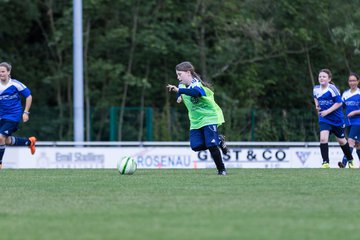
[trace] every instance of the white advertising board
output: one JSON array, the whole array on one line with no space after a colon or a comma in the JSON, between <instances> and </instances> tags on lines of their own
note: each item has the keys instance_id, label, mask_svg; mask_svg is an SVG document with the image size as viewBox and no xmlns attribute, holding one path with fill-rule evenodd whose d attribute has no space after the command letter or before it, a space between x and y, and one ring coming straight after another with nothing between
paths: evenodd
<instances>
[{"instance_id":1,"label":"white advertising board","mask_svg":"<svg viewBox=\"0 0 360 240\"><path fill-rule=\"evenodd\" d=\"M177 169L214 168L215 166L209 152L208 151L194 152L188 147L46 147L38 146L35 155L31 155L28 148L20 147L7 147L3 161L4 168L104 168L108 169L115 168L118 161L124 156L132 156L137 162L139 169ZM223 157L225 164L227 168L319 168L322 162L319 148L315 147L257 148L231 148L229 153ZM331 167L337 168L337 162L342 160L343 154L340 147L330 147L329 155ZM355 153L353 153L357 167L358 165L358 159Z\"/></svg>"}]
</instances>

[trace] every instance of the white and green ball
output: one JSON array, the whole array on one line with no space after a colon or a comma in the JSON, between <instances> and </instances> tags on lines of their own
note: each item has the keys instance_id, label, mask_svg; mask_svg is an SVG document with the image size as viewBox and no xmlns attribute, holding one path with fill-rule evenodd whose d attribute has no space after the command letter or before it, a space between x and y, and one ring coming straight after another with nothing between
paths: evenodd
<instances>
[{"instance_id":1,"label":"white and green ball","mask_svg":"<svg viewBox=\"0 0 360 240\"><path fill-rule=\"evenodd\" d=\"M125 157L121 158L117 165L117 168L120 174L123 175L133 175L137 168L137 164L135 160L132 157L128 156L123 156Z\"/></svg>"}]
</instances>

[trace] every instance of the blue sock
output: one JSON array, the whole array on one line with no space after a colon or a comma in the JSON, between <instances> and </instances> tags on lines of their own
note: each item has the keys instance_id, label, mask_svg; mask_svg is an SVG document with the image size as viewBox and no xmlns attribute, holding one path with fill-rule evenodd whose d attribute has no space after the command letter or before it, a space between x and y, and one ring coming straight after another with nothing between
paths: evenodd
<instances>
[{"instance_id":1,"label":"blue sock","mask_svg":"<svg viewBox=\"0 0 360 240\"><path fill-rule=\"evenodd\" d=\"M342 161L342 162L344 166L345 168L346 166L348 161L345 155L344 154ZM351 146L350 148L350 152L352 153L353 152L353 148Z\"/></svg>"},{"instance_id":2,"label":"blue sock","mask_svg":"<svg viewBox=\"0 0 360 240\"><path fill-rule=\"evenodd\" d=\"M5 150L5 144L1 145L0 146L0 164L2 164L2 161Z\"/></svg>"},{"instance_id":3,"label":"blue sock","mask_svg":"<svg viewBox=\"0 0 360 240\"><path fill-rule=\"evenodd\" d=\"M30 142L28 138L17 137L13 137L12 135L11 139L12 141L11 145L20 146L29 146L30 144Z\"/></svg>"}]
</instances>

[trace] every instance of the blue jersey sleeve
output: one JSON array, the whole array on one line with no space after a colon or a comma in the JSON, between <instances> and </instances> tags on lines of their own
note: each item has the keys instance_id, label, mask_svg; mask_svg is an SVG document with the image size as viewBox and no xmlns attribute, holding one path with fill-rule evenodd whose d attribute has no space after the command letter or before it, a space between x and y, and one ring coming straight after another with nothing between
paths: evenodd
<instances>
[{"instance_id":1,"label":"blue jersey sleeve","mask_svg":"<svg viewBox=\"0 0 360 240\"><path fill-rule=\"evenodd\" d=\"M338 103L342 103L343 102L341 97L342 96L338 95L334 97L335 102Z\"/></svg>"},{"instance_id":2,"label":"blue jersey sleeve","mask_svg":"<svg viewBox=\"0 0 360 240\"><path fill-rule=\"evenodd\" d=\"M194 97L199 97L203 96L202 92L199 89L195 88L189 88L191 89L184 88L180 88L179 90L179 94L183 94Z\"/></svg>"},{"instance_id":3,"label":"blue jersey sleeve","mask_svg":"<svg viewBox=\"0 0 360 240\"><path fill-rule=\"evenodd\" d=\"M23 90L19 92L24 98L26 98L31 95L31 91L27 88L23 89Z\"/></svg>"}]
</instances>

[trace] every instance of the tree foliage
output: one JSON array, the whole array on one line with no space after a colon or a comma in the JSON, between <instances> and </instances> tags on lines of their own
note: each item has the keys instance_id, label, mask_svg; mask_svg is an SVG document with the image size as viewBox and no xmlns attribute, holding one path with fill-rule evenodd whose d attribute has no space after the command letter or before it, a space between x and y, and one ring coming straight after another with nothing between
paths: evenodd
<instances>
[{"instance_id":1,"label":"tree foliage","mask_svg":"<svg viewBox=\"0 0 360 240\"><path fill-rule=\"evenodd\" d=\"M187 131L178 128L188 128L184 107L175 103L175 97L167 92L164 86L168 83L176 84L177 80L174 71L174 66L181 61L188 60L194 63L202 77L212 82L215 88L216 100L222 108L227 119L224 130L230 140L254 140L242 132L254 119L248 110L246 114L240 109L256 109L257 115L262 110L263 122L257 122L256 136L262 140L299 140L290 132L292 125L289 116L296 109L310 114L313 110L312 86L317 83L317 75L320 68L328 68L332 70L335 82L343 92L347 87L346 77L350 71L359 71L360 35L360 1L320 0L231 0L227 1L185 0L85 0L83 4L84 69L87 140L109 140L109 110L111 106L121 106L124 111L119 113L118 139L126 139L126 107L141 107L134 131L142 129L134 140L143 140L145 124L143 111L144 107L153 107L156 111L154 115L154 140L187 140ZM31 129L23 126L25 132L33 132L43 140L72 140L72 104L73 100L72 61L72 2L49 0L0 0L0 7L4 10L0 17L1 61L7 61L13 64L12 76L23 82L31 89L34 98ZM281 117L281 132L271 129L277 119L270 114L276 109ZM306 139L306 126L300 124L302 139Z\"/></svg>"}]
</instances>

